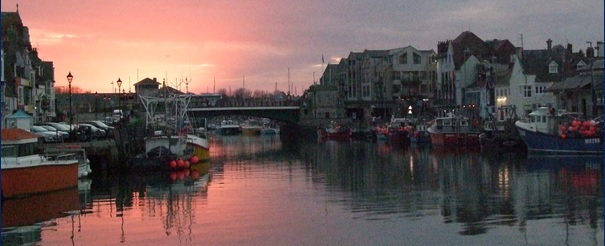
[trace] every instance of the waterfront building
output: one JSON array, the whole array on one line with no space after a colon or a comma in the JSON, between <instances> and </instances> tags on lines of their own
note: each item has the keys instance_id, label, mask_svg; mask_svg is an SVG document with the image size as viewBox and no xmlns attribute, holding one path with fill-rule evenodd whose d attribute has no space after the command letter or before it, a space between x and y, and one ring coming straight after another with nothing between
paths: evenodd
<instances>
[{"instance_id":1,"label":"waterfront building","mask_svg":"<svg viewBox=\"0 0 605 246\"><path fill-rule=\"evenodd\" d=\"M2 121L2 126L4 129L6 117L16 112L20 104L23 105L23 109L29 114L33 116L36 122L52 119L56 116L54 109L54 69L53 62L43 61L39 58L37 49L32 47L29 35L29 28L23 24L17 8L17 12L2 12Z\"/></svg>"},{"instance_id":2,"label":"waterfront building","mask_svg":"<svg viewBox=\"0 0 605 246\"><path fill-rule=\"evenodd\" d=\"M510 63L510 56L516 53L513 45L506 40L492 40L485 42L470 31L465 31L453 40L442 41L438 43L437 76L437 84L435 90L435 100L434 107L438 108L437 112L440 116L447 112L461 113L461 108L467 108L468 105L475 105L472 114L479 113L489 105L476 105L480 102L476 91L472 90L476 85L477 73L477 64L482 63L501 64L505 65ZM471 89L468 93L472 94L467 94L467 89Z\"/></svg>"}]
</instances>

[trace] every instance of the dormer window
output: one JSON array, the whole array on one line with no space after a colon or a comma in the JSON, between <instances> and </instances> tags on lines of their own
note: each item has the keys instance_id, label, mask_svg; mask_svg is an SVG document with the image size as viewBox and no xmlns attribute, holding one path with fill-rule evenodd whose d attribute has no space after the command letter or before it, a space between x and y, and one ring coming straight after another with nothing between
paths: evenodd
<instances>
[{"instance_id":1,"label":"dormer window","mask_svg":"<svg viewBox=\"0 0 605 246\"><path fill-rule=\"evenodd\" d=\"M577 69L579 69L585 66L587 64L583 61L581 61L577 63L576 68Z\"/></svg>"},{"instance_id":2,"label":"dormer window","mask_svg":"<svg viewBox=\"0 0 605 246\"><path fill-rule=\"evenodd\" d=\"M407 64L407 53L405 53L400 56L399 57L399 63L402 64Z\"/></svg>"},{"instance_id":3,"label":"dormer window","mask_svg":"<svg viewBox=\"0 0 605 246\"><path fill-rule=\"evenodd\" d=\"M421 56L415 53L413 53L413 63L416 64L420 64L421 62Z\"/></svg>"},{"instance_id":4,"label":"dormer window","mask_svg":"<svg viewBox=\"0 0 605 246\"><path fill-rule=\"evenodd\" d=\"M549 73L554 74L558 73L558 64L554 61L549 64Z\"/></svg>"}]
</instances>

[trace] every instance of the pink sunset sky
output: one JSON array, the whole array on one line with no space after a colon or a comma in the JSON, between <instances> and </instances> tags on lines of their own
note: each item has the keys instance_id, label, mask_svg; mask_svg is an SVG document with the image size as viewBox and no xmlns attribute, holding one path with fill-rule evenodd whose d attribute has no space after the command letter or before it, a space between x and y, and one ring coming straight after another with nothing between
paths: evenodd
<instances>
[{"instance_id":1,"label":"pink sunset sky","mask_svg":"<svg viewBox=\"0 0 605 246\"><path fill-rule=\"evenodd\" d=\"M572 43L575 50L587 48L587 41L603 41L604 4L602 0L554 0L532 1L519 0L501 1L496 0L410 1L314 0L305 1L283 0L235 1L207 0L158 0L140 1L92 0L88 1L74 0L51 1L41 0L18 1L4 0L1 4L2 12L15 12L19 3L19 12L23 22L29 29L31 42L43 60L54 62L56 87L67 85L66 75L71 71L74 77L72 84L90 92L112 92L112 83L119 78L123 81L122 89L134 91L134 83L145 78L167 79L168 85L186 91L185 79L190 80L188 90L195 93L212 92L221 88L233 90L244 87L249 90L288 91L288 80L298 95L319 79L327 63L338 63L341 57L347 57L351 51L360 52L366 49L391 49L410 45L418 49L436 49L437 42L455 38L463 31L470 30L482 39L507 39L517 46L521 46L521 33L524 49L544 49L549 38L556 44Z\"/></svg>"}]
</instances>

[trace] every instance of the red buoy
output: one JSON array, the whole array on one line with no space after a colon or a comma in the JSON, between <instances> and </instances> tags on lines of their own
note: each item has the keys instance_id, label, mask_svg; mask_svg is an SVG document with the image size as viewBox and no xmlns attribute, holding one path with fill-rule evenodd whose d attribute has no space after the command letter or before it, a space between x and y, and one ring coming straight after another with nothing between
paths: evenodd
<instances>
[{"instance_id":1,"label":"red buoy","mask_svg":"<svg viewBox=\"0 0 605 246\"><path fill-rule=\"evenodd\" d=\"M190 165L189 161L185 160L184 163L183 167L185 168L189 168L190 166Z\"/></svg>"},{"instance_id":2,"label":"red buoy","mask_svg":"<svg viewBox=\"0 0 605 246\"><path fill-rule=\"evenodd\" d=\"M179 167L183 167L184 165L184 161L180 159L177 161L177 166Z\"/></svg>"},{"instance_id":3,"label":"red buoy","mask_svg":"<svg viewBox=\"0 0 605 246\"><path fill-rule=\"evenodd\" d=\"M173 160L169 162L170 167L172 168L176 168L177 164L175 160Z\"/></svg>"},{"instance_id":4,"label":"red buoy","mask_svg":"<svg viewBox=\"0 0 605 246\"><path fill-rule=\"evenodd\" d=\"M198 163L199 160L197 156L193 156L191 159L191 163L194 164Z\"/></svg>"}]
</instances>

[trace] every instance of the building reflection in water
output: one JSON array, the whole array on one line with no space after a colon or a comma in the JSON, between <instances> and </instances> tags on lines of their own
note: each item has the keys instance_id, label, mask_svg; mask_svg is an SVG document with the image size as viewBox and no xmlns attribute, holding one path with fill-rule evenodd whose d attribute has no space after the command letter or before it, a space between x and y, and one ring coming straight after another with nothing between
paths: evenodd
<instances>
[{"instance_id":1,"label":"building reflection in water","mask_svg":"<svg viewBox=\"0 0 605 246\"><path fill-rule=\"evenodd\" d=\"M598 223L603 216L602 157L583 157L557 158L522 156L511 153L499 155L483 154L478 150L453 148L443 149L418 146L403 147L361 142L337 143L328 141L314 146L305 146L301 151L316 180L327 183L328 189L350 192L350 200L337 200L331 201L345 203L357 219L377 220L403 217L412 219L440 212L444 223L461 224L460 235L484 234L491 228L501 226L516 227L523 233L529 220L556 219L571 225L584 224L596 230L601 227Z\"/></svg>"}]
</instances>

